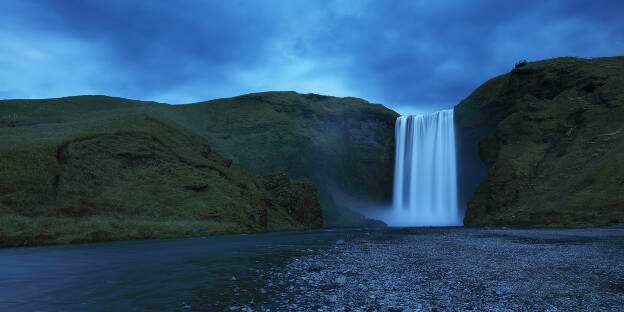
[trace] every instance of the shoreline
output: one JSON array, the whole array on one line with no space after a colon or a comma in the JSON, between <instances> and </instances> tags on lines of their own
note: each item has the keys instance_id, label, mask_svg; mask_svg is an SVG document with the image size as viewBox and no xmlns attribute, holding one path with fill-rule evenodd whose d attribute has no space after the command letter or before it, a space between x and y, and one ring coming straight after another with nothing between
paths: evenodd
<instances>
[{"instance_id":1,"label":"shoreline","mask_svg":"<svg viewBox=\"0 0 624 312\"><path fill-rule=\"evenodd\" d=\"M447 228L392 228L381 230L364 230L361 237L343 241L339 240L334 245L316 250L307 250L305 254L288 260L283 266L257 271L257 289L241 289L236 281L231 282L233 288L224 292L224 298L233 298L229 303L221 302L213 308L235 311L460 311L529 311L533 310L556 311L582 311L587 310L618 311L624 308L624 226L581 229Z\"/></svg>"},{"instance_id":2,"label":"shoreline","mask_svg":"<svg viewBox=\"0 0 624 312\"><path fill-rule=\"evenodd\" d=\"M343 226L339 227L335 226L323 227L315 229L305 228L297 228L278 230L254 231L240 231L232 230L236 226L232 224L215 224L208 222L199 222L188 220L181 220L167 221L146 219L148 220L129 221L113 218L94 217L95 221L88 218L79 218L69 221L70 218L55 218L59 219L68 219L64 221L90 229L88 231L70 232L58 232L59 236L55 238L49 233L44 234L36 232L21 231L30 233L31 237L19 237L12 234L11 227L16 227L19 222L10 224L0 217L0 224L8 227L4 229L8 234L4 237L0 237L0 249L32 247L82 245L87 244L132 241L168 239L198 238L228 235L248 235L274 233L327 230L362 230L423 229L461 228L478 229L551 230L595 229L624 227L624 223L570 226L547 226L527 224L494 225L426 226L413 227L407 226ZM115 234L110 228L131 228L132 226L137 227L133 230ZM42 222L36 218L33 218L20 227L27 229L32 227L31 223ZM63 226L52 222L53 226L46 231L54 232L55 227ZM162 231L163 226L170 230L172 226L176 229L172 232ZM17 217L22 221L29 218ZM188 227L189 224L200 225ZM188 236L183 233L193 233ZM50 216L49 220L56 220ZM147 222L151 225L146 227Z\"/></svg>"}]
</instances>

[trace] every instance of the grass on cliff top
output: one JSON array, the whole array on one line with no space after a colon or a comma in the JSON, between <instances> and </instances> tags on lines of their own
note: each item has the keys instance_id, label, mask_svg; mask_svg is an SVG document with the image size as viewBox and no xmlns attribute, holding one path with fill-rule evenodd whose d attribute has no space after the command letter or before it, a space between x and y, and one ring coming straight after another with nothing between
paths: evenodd
<instances>
[{"instance_id":1,"label":"grass on cliff top","mask_svg":"<svg viewBox=\"0 0 624 312\"><path fill-rule=\"evenodd\" d=\"M12 184L0 185L4 188L15 189L27 187L28 185L14 185L15 180L30 183L34 181L44 182L41 177L57 170L56 151L64 144L104 134L127 133L143 133L157 138L185 161L200 166L216 166L224 174L238 184L249 183L249 173L237 166L227 168L220 163L229 161L213 153L208 159L202 153L201 147L206 145L202 137L189 131L186 126L171 121L167 116L175 114L170 105L152 102L146 102L100 96L82 96L55 99L37 100L14 100L0 101L0 135L3 143L0 147L0 169L10 178L1 180ZM121 148L133 149L132 145ZM116 153L123 153L122 149Z\"/></svg>"},{"instance_id":2,"label":"grass on cliff top","mask_svg":"<svg viewBox=\"0 0 624 312\"><path fill-rule=\"evenodd\" d=\"M141 133L157 138L183 160L196 165L215 166L236 183L243 184L249 183L248 178L241 170L231 169L214 163L218 161L200 156L200 151L194 148L202 145L202 138L190 135L182 129L169 125L163 126L163 123L145 114L130 114L124 115L109 113L114 116L98 116L93 119L85 119L61 123L42 124L26 127L13 127L1 129L0 134L4 143L0 148L3 157L0 160L0 166L4 176L0 183L1 189L15 192L32 188L49 186L53 177L60 170L57 158L57 151L64 144L94 137L102 134ZM130 141L130 145L119 147L128 150L130 154L134 148ZM124 150L117 150L117 154L123 154Z\"/></svg>"}]
</instances>

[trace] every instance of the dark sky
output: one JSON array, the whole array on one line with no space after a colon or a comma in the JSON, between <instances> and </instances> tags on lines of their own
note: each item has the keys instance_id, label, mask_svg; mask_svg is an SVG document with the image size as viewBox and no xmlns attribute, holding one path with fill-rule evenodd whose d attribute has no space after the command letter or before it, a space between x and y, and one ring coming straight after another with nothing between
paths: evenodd
<instances>
[{"instance_id":1,"label":"dark sky","mask_svg":"<svg viewBox=\"0 0 624 312\"><path fill-rule=\"evenodd\" d=\"M155 0L21 1L0 0L0 98L42 98L84 94L99 94L172 103L186 103L268 90L291 90L339 96L354 96L385 105L404 114L452 107L487 79L508 72L520 59L535 60L560 56L598 57L624 54L624 1L527 0L521 1L271 1L159 1Z\"/></svg>"}]
</instances>

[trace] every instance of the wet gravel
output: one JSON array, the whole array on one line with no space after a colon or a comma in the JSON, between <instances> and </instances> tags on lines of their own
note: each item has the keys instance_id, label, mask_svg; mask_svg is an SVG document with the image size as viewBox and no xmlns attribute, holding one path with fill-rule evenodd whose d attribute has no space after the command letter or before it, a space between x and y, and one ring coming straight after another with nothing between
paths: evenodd
<instances>
[{"instance_id":1,"label":"wet gravel","mask_svg":"<svg viewBox=\"0 0 624 312\"><path fill-rule=\"evenodd\" d=\"M218 308L231 311L624 311L624 226L603 228L579 229L441 228L410 228L361 231L359 236L338 241L328 248L304 250L302 255L292 258L282 266L256 270L257 278L253 289L241 289L233 279L232 286L236 300Z\"/></svg>"}]
</instances>

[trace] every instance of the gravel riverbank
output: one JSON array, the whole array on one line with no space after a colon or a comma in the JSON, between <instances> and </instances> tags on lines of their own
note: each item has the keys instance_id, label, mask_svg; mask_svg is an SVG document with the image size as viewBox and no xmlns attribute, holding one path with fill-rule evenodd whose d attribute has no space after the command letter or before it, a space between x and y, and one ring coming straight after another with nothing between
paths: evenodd
<instances>
[{"instance_id":1,"label":"gravel riverbank","mask_svg":"<svg viewBox=\"0 0 624 312\"><path fill-rule=\"evenodd\" d=\"M283 266L257 270L258 278L254 289L234 289L236 302L225 306L225 310L240 311L539 311L624 311L624 226L604 228L578 229L441 228L416 228L365 230L359 236L338 241L329 248L305 251L303 255L291 259ZM232 281L232 287L237 287L237 281Z\"/></svg>"}]
</instances>

